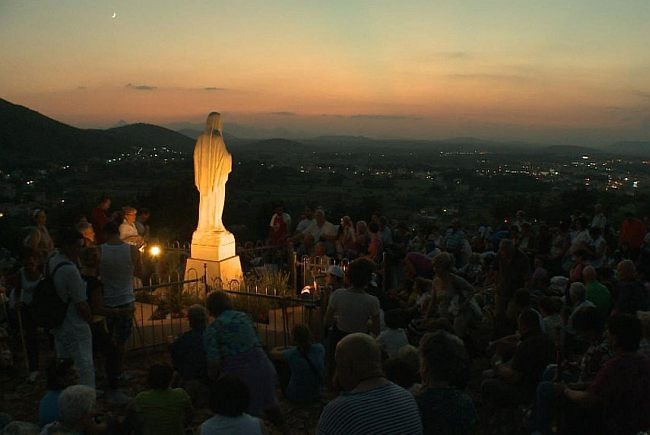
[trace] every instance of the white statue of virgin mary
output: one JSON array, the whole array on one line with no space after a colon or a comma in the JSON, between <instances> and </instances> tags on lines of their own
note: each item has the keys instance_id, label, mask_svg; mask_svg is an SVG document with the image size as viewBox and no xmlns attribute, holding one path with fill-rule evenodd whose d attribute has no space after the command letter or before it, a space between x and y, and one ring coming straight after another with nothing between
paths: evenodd
<instances>
[{"instance_id":1,"label":"white statue of virgin mary","mask_svg":"<svg viewBox=\"0 0 650 435\"><path fill-rule=\"evenodd\" d=\"M197 233L218 232L223 232L227 231L224 226L222 220L225 198L225 191L228 175L232 169L232 157L225 145L222 134L221 114L217 112L213 112L208 115L205 131L198 138L194 150L194 164L195 184L200 194L199 215Z\"/></svg>"}]
</instances>

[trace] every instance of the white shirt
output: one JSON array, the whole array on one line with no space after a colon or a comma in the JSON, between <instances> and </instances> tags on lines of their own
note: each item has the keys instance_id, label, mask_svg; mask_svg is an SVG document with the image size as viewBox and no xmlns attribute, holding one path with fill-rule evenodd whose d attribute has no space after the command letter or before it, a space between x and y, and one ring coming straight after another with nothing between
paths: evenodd
<instances>
[{"instance_id":1,"label":"white shirt","mask_svg":"<svg viewBox=\"0 0 650 435\"><path fill-rule=\"evenodd\" d=\"M127 239L134 236L138 238L139 234L135 223L130 224L125 221L119 226L120 239L126 243L131 244L129 245L139 246L135 239L127 240Z\"/></svg>"},{"instance_id":2,"label":"white shirt","mask_svg":"<svg viewBox=\"0 0 650 435\"><path fill-rule=\"evenodd\" d=\"M313 219L306 219L306 218L301 220L298 224L296 228L296 232L299 233L303 233L308 227L312 225L316 221Z\"/></svg>"},{"instance_id":3,"label":"white shirt","mask_svg":"<svg viewBox=\"0 0 650 435\"><path fill-rule=\"evenodd\" d=\"M358 292L347 289L341 289L330 295L329 308L332 309L337 320L337 328L343 332L352 333L359 332L368 333L368 322L371 317L379 315L380 311L380 306L378 298L365 292Z\"/></svg>"},{"instance_id":4,"label":"white shirt","mask_svg":"<svg viewBox=\"0 0 650 435\"><path fill-rule=\"evenodd\" d=\"M104 289L104 304L109 307L115 307L127 304L134 301L133 286L134 268L131 250L133 249L131 245L124 243L118 245L104 244L100 245L100 274Z\"/></svg>"},{"instance_id":5,"label":"white shirt","mask_svg":"<svg viewBox=\"0 0 650 435\"><path fill-rule=\"evenodd\" d=\"M221 434L228 435L236 435L240 434L245 435L262 435L262 428L260 420L245 413L237 417L228 417L217 414L212 417L201 424L200 429L200 435L217 435Z\"/></svg>"},{"instance_id":6,"label":"white shirt","mask_svg":"<svg viewBox=\"0 0 650 435\"><path fill-rule=\"evenodd\" d=\"M331 223L329 221L325 221L322 226L318 226L317 222L315 220L312 224L303 231L303 234L311 234L316 242L318 242L322 236L336 236L337 230L335 226Z\"/></svg>"},{"instance_id":7,"label":"white shirt","mask_svg":"<svg viewBox=\"0 0 650 435\"><path fill-rule=\"evenodd\" d=\"M591 225L591 227L595 227L603 229L605 228L607 219L603 213L601 213L594 216Z\"/></svg>"}]
</instances>

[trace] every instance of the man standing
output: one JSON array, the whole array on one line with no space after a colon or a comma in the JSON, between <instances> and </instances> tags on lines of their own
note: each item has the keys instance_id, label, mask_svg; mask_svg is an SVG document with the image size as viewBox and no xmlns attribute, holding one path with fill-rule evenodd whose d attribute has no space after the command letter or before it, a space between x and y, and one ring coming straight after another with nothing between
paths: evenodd
<instances>
[{"instance_id":1,"label":"man standing","mask_svg":"<svg viewBox=\"0 0 650 435\"><path fill-rule=\"evenodd\" d=\"M108 211L111 204L111 200L106 196L102 196L98 204L92 211L91 218L91 222L93 226L94 231L96 235L97 243L101 243L104 241L103 232L104 227L109 220Z\"/></svg>"},{"instance_id":2,"label":"man standing","mask_svg":"<svg viewBox=\"0 0 650 435\"><path fill-rule=\"evenodd\" d=\"M343 338L338 344L336 350L336 378L340 386L345 392L329 403L324 409L320 417L317 428L317 434L379 434L383 433L422 434L422 425L417 405L411 393L387 380L382 373L381 352L379 346L371 336L361 333L353 333Z\"/></svg>"},{"instance_id":3,"label":"man standing","mask_svg":"<svg viewBox=\"0 0 650 435\"><path fill-rule=\"evenodd\" d=\"M119 235L121 240L126 243L134 246L138 249L143 243L143 238L139 234L135 223L137 214L137 210L134 208L126 205L123 209L124 218L122 223L119 227Z\"/></svg>"},{"instance_id":4,"label":"man standing","mask_svg":"<svg viewBox=\"0 0 650 435\"><path fill-rule=\"evenodd\" d=\"M83 238L77 230L66 230L60 235L59 248L48 261L47 266L50 275L58 268L53 279L57 293L62 300L68 303L67 313L62 324L51 330L54 337L57 358L71 358L78 372L80 384L95 388L95 376L92 349L92 336L89 324L91 320L91 311L87 302L86 285L76 265L84 242Z\"/></svg>"},{"instance_id":5,"label":"man standing","mask_svg":"<svg viewBox=\"0 0 650 435\"><path fill-rule=\"evenodd\" d=\"M115 223L110 222L105 227L107 242L99 246L100 252L100 275L104 289L104 303L107 313L107 325L109 334L116 345L116 353L114 373L121 374L122 370L122 363L126 342L131 337L135 296L133 292L134 275L139 271L139 252L137 248L124 242L120 238L120 231Z\"/></svg>"}]
</instances>

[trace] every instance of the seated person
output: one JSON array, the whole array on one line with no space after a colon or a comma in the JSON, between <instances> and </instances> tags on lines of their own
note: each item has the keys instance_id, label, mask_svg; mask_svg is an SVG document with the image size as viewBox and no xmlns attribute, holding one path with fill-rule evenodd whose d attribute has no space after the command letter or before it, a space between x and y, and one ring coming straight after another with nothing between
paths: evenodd
<instances>
[{"instance_id":1,"label":"seated person","mask_svg":"<svg viewBox=\"0 0 650 435\"><path fill-rule=\"evenodd\" d=\"M398 309L396 310L390 310L385 312L384 319L386 327L379 335L376 340L382 350L382 354L388 358L395 358L400 348L408 344L408 340L404 329L401 327L403 322L402 311Z\"/></svg>"},{"instance_id":2,"label":"seated person","mask_svg":"<svg viewBox=\"0 0 650 435\"><path fill-rule=\"evenodd\" d=\"M485 380L481 386L483 401L487 406L495 408L503 408L515 406L522 404L530 404L533 399L537 385L542 378L543 372L547 365L553 361L555 356L555 349L553 343L541 330L539 314L528 307L518 317L518 328L520 339L513 356L509 361L496 364L494 372L495 378Z\"/></svg>"},{"instance_id":3,"label":"seated person","mask_svg":"<svg viewBox=\"0 0 650 435\"><path fill-rule=\"evenodd\" d=\"M614 355L598 372L595 379L584 392L559 383L558 389L572 406L564 407L568 433L577 433L585 430L586 424L593 423L593 428L590 433L627 434L636 434L647 430L650 426L650 362L642 355L638 353L642 332L640 321L634 316L627 314L617 314L609 318L607 332L607 340ZM584 418L587 414L591 418Z\"/></svg>"},{"instance_id":4,"label":"seated person","mask_svg":"<svg viewBox=\"0 0 650 435\"><path fill-rule=\"evenodd\" d=\"M188 309L188 318L191 329L180 336L176 340L170 347L171 357L176 376L172 386L180 386L187 392L196 408L207 408L209 397L209 389L205 382L207 378L207 361L203 344L203 338L208 316L206 309L201 305L195 304Z\"/></svg>"},{"instance_id":5,"label":"seated person","mask_svg":"<svg viewBox=\"0 0 650 435\"><path fill-rule=\"evenodd\" d=\"M571 387L584 389L596 376L601 367L612 357L607 341L603 339L605 323L595 308L591 307L583 307L574 315L574 325L577 335L590 345L578 363L563 362L558 370L557 364L549 366L544 373L543 380L537 387L537 399L535 405L534 422L535 428L543 433L549 433L551 422L554 417L555 404L559 394L554 386L553 381L563 381L572 382Z\"/></svg>"},{"instance_id":6,"label":"seated person","mask_svg":"<svg viewBox=\"0 0 650 435\"><path fill-rule=\"evenodd\" d=\"M439 331L425 335L420 343L421 372L422 378L422 388L416 398L422 419L424 434L464 434L473 432L478 422L478 417L472 399L464 390L467 383L470 363L468 355L463 342L456 336L444 331Z\"/></svg>"},{"instance_id":7,"label":"seated person","mask_svg":"<svg viewBox=\"0 0 650 435\"><path fill-rule=\"evenodd\" d=\"M78 377L72 359L53 359L46 370L46 392L39 404L39 422L40 426L44 426L60 419L58 400L61 393L65 388L78 382Z\"/></svg>"},{"instance_id":8,"label":"seated person","mask_svg":"<svg viewBox=\"0 0 650 435\"><path fill-rule=\"evenodd\" d=\"M191 329L180 336L176 340L171 346L170 352L173 366L183 381L201 380L207 377L207 362L203 342L203 337L207 324L207 310L202 306L197 304L192 306L188 310L188 318Z\"/></svg>"},{"instance_id":9,"label":"seated person","mask_svg":"<svg viewBox=\"0 0 650 435\"><path fill-rule=\"evenodd\" d=\"M148 381L149 389L138 394L132 402L128 418L131 425L137 428L136 432L146 435L156 435L160 434L181 435L185 434L184 427L190 420L192 413L192 405L189 395L181 388L170 389L170 384L173 373L172 367L166 364L154 364L149 368Z\"/></svg>"},{"instance_id":10,"label":"seated person","mask_svg":"<svg viewBox=\"0 0 650 435\"><path fill-rule=\"evenodd\" d=\"M251 416L244 411L249 408L250 396L247 385L237 377L233 375L224 374L215 382L210 401L211 408L215 415L202 423L199 430L200 435L260 435L264 433L263 424L258 418Z\"/></svg>"},{"instance_id":11,"label":"seated person","mask_svg":"<svg viewBox=\"0 0 650 435\"><path fill-rule=\"evenodd\" d=\"M561 332L563 328L563 323L559 311L562 303L559 299L545 296L539 300L538 305L544 325L544 331L554 342L559 343Z\"/></svg>"},{"instance_id":12,"label":"seated person","mask_svg":"<svg viewBox=\"0 0 650 435\"><path fill-rule=\"evenodd\" d=\"M284 392L287 399L297 402L307 402L319 400L324 381L325 367L325 350L322 344L313 342L312 334L306 325L299 324L294 327L292 333L295 345L283 350L276 348L271 352L271 358L286 361L289 366L290 376Z\"/></svg>"},{"instance_id":13,"label":"seated person","mask_svg":"<svg viewBox=\"0 0 650 435\"><path fill-rule=\"evenodd\" d=\"M92 388L84 385L74 385L68 387L61 392L58 401L58 405L60 413L60 419L45 426L40 435L64 435L104 433L107 430L105 424L97 424L95 420L96 391Z\"/></svg>"}]
</instances>

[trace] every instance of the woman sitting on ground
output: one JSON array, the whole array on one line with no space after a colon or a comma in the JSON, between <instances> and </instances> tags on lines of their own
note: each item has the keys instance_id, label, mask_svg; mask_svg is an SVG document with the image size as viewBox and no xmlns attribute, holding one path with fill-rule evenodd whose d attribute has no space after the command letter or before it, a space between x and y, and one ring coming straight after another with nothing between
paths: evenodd
<instances>
[{"instance_id":1,"label":"woman sitting on ground","mask_svg":"<svg viewBox=\"0 0 650 435\"><path fill-rule=\"evenodd\" d=\"M263 424L258 418L251 416L245 412L249 407L250 403L250 396L249 389L243 381L235 376L226 374L221 376L215 383L210 402L211 408L215 415L201 424L200 429L200 435L260 435L264 433Z\"/></svg>"},{"instance_id":2,"label":"woman sitting on ground","mask_svg":"<svg viewBox=\"0 0 650 435\"><path fill-rule=\"evenodd\" d=\"M232 309L231 301L225 292L213 292L207 298L206 305L210 314L215 320L209 325L204 334L204 343L208 366L208 376L215 381L222 374L231 374L239 377L248 387L251 393L251 400L248 413L255 416L265 413L270 420L282 430L286 429L284 420L279 407L275 389L277 375L274 367L264 350L252 322L247 314Z\"/></svg>"},{"instance_id":3,"label":"woman sitting on ground","mask_svg":"<svg viewBox=\"0 0 650 435\"><path fill-rule=\"evenodd\" d=\"M307 326L300 324L294 327L292 333L295 346L282 350L276 348L271 352L272 359L283 360L288 363L290 371L290 377L286 386L283 390L287 399L296 402L310 402L320 400L325 372L325 350L322 344L313 342L313 338L311 332Z\"/></svg>"}]
</instances>

